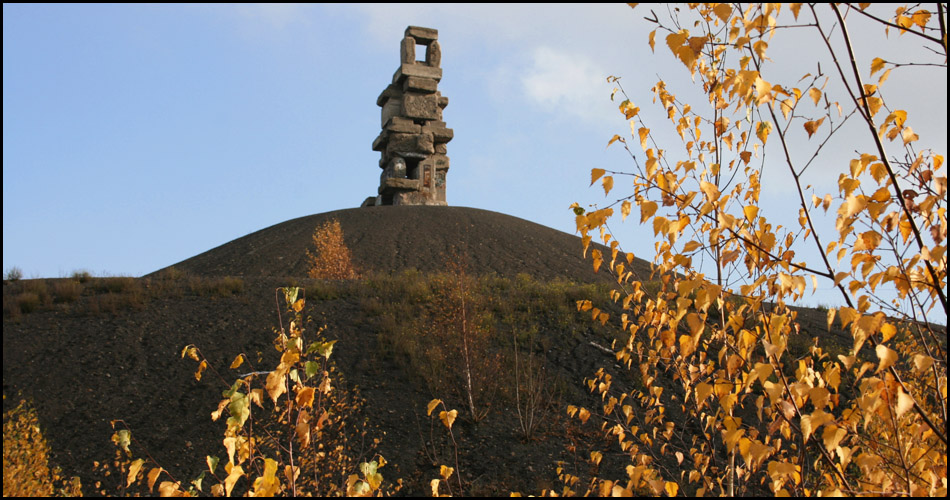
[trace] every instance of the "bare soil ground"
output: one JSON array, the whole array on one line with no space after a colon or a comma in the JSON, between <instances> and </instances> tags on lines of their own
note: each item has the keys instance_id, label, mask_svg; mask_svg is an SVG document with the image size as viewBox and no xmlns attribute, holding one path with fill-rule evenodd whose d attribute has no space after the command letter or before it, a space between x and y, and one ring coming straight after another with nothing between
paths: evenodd
<instances>
[{"instance_id":1,"label":"bare soil ground","mask_svg":"<svg viewBox=\"0 0 950 500\"><path fill-rule=\"evenodd\" d=\"M581 257L580 238L502 214L458 207L381 207L338 211L294 219L238 239L173 266L187 277L242 276L243 291L236 294L193 294L188 279L168 282L161 271L135 281L133 292L86 289L76 301L55 304L3 321L3 387L5 412L22 396L34 401L55 461L67 475L80 475L86 494L115 494L116 478L93 472L93 462L110 463L114 453L110 421L122 418L156 461L180 478L193 478L203 468L205 455L222 455L223 423L210 420L224 386L211 376L195 381L193 361L179 357L183 346L194 343L222 372L238 352L273 357L273 329L277 324L275 287L307 284L305 251L311 247L311 233L325 218L339 219L358 268L379 274L413 268L425 272L443 271L450 255L463 255L473 275L492 273L511 279L521 272L542 280L605 281ZM435 459L454 466L444 434L424 412L433 395L390 356L379 354L377 318L367 317L361 305L368 295L357 283L325 300L310 297L307 311L319 324L327 323L326 338L338 340L333 357L349 388L357 388L366 402L364 410L389 464L381 471L388 482L403 477L408 494L427 495L429 481L439 476ZM582 434L564 418L563 407L552 413L533 441L520 439L515 409L502 403L478 426L461 418L456 428L465 494L507 495L510 490L536 491L554 486L556 461L583 464L582 450L568 451ZM562 397L586 398L581 382L612 359L593 345L593 329L549 333L559 339L546 357L570 392ZM14 292L32 280L4 284L4 302L15 300ZM51 290L57 280L47 280Z\"/></svg>"},{"instance_id":2,"label":"bare soil ground","mask_svg":"<svg viewBox=\"0 0 950 500\"><path fill-rule=\"evenodd\" d=\"M4 284L3 357L4 412L23 397L33 400L55 461L68 476L80 475L86 495L115 494L118 478L93 471L93 461L110 462L113 456L111 419L123 419L155 460L179 478L194 478L204 467L205 455L223 456L223 423L209 419L225 386L211 375L195 381L195 362L180 357L183 346L194 343L222 373L239 352L262 356L265 368L276 365L272 341L277 320L274 288L291 285L310 286L307 311L316 325L327 323L326 338L338 340L332 359L345 379L337 387L358 392L366 401L363 411L372 429L368 437L381 439L377 450L390 463L381 471L387 481L405 480L402 494L427 495L430 480L438 477L438 464L455 465L445 435L426 414L426 403L435 396L405 366L379 346L380 318L367 313L367 302L378 298L360 282L325 284L307 280L305 256L314 229L327 218L338 218L357 266L369 274L398 273L406 269L440 273L453 255L462 255L473 275L495 274L506 280L523 273L541 281L607 282L609 277L592 272L590 261L582 260L580 238L503 214L456 207L381 207L338 211L294 219L251 234L174 265L185 277L170 281L167 269L123 285L115 292L88 286L79 298L61 303L54 299L29 314L7 315L8 305L31 280ZM609 335L591 326L548 326L542 313L537 319L546 348L539 352L560 384L558 404L532 441L520 437L516 412L508 400L500 399L487 418L477 425L462 418L455 424L465 495L507 495L511 490L539 494L542 488L559 487L555 470L559 461L573 474L584 476L593 472L585 462L591 448L605 448L595 426L581 427L565 417L565 404L594 407L596 402L583 386L600 366L614 374L615 385L636 384L636 374L620 368L600 346L609 345ZM804 333L848 340L842 332L827 332L822 311L801 311ZM211 283L223 276L241 276L237 293L196 292L195 283ZM637 272L647 280L649 265L637 260ZM606 456L602 469L620 457ZM576 324L589 325L589 315Z\"/></svg>"}]
</instances>

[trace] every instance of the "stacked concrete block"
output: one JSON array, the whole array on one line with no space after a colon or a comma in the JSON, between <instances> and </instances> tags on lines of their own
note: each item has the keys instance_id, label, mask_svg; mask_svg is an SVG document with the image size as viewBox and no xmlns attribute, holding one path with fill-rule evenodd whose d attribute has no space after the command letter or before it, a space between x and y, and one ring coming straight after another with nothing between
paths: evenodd
<instances>
[{"instance_id":1,"label":"stacked concrete block","mask_svg":"<svg viewBox=\"0 0 950 500\"><path fill-rule=\"evenodd\" d=\"M368 198L363 205L446 205L446 177L449 166L446 144L453 138L453 130L446 127L441 115L449 100L438 91L438 84L442 76L440 65L441 51L438 41L438 32L434 29L411 26L406 29L400 48L401 63L394 75L392 81L377 99L377 105L381 107L381 132L372 144L373 150L382 153L379 165L382 170L377 198ZM417 48L424 50L424 55L417 61Z\"/></svg>"}]
</instances>

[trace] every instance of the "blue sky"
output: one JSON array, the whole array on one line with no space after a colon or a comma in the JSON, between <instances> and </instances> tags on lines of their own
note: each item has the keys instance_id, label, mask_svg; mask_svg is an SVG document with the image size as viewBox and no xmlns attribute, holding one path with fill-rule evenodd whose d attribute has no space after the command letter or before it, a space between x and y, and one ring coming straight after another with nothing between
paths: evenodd
<instances>
[{"instance_id":1,"label":"blue sky","mask_svg":"<svg viewBox=\"0 0 950 500\"><path fill-rule=\"evenodd\" d=\"M357 206L377 189L379 154L370 148L380 129L380 110L374 103L398 66L399 43L408 24L439 28L444 72L440 90L451 99L444 118L456 134L449 147L448 203L496 210L573 233L572 201L597 198L587 189L590 169L611 157L623 162L620 151L605 151L606 140L624 123L609 99L608 70L629 67L633 46L643 53L645 39L621 29L639 18L627 7L553 7L556 12L531 6L318 6L4 5L4 269L18 265L26 276L57 277L82 268L96 273L140 275L172 264L240 236L295 217ZM587 56L600 50L616 51L614 69L604 64L612 58Z\"/></svg>"},{"instance_id":2,"label":"blue sky","mask_svg":"<svg viewBox=\"0 0 950 500\"><path fill-rule=\"evenodd\" d=\"M376 99L399 64L399 43L408 24L437 28L443 55L441 92L451 99L443 117L456 136L449 145L448 203L507 213L573 234L575 225L569 204L610 203L598 186L588 188L591 167L629 171L630 157L619 147L604 148L611 136L631 130L610 97L609 75L616 75L653 124L659 124L662 110L652 106L650 89L659 76L682 82L688 74L658 40L656 55L649 52L647 10L619 5L3 5L3 268L20 267L26 277L58 277L83 268L97 275L140 275L165 267L243 235L295 217L357 206L378 187L378 154L370 148L381 127ZM895 74L888 85L910 85L907 99L927 98L934 109L946 110L946 70L934 70L926 82ZM629 221L613 228L619 239L639 256L652 258L652 230ZM812 183L833 193L834 168L844 168L857 146L843 143L827 160L835 167L816 169ZM938 131L921 139L946 154L946 112L914 130ZM769 49L774 58L796 54L815 42L788 36L786 45ZM781 212L782 178L776 177L763 184Z\"/></svg>"}]
</instances>

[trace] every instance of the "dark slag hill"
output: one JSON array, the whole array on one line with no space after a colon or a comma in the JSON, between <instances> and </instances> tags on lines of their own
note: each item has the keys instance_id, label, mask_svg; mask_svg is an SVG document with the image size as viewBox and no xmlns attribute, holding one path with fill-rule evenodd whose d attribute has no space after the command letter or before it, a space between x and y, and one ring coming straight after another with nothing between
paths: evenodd
<instances>
[{"instance_id":1,"label":"dark slag hill","mask_svg":"<svg viewBox=\"0 0 950 500\"><path fill-rule=\"evenodd\" d=\"M113 293L88 282L77 301L51 304L14 319L3 316L3 373L4 411L13 407L21 395L34 401L55 462L67 476L80 475L86 494L97 494L96 481L114 495L117 475L93 474L93 461L110 462L114 453L110 420L123 419L152 456L179 479L191 480L202 470L206 455L223 456L222 423L210 421L225 384L208 372L200 382L194 379L195 362L180 357L184 345L193 344L228 378L234 374L226 368L239 352L262 357L260 368L276 367L273 329L277 324L275 288L292 284L320 286L306 277L306 251L313 248L311 234L324 220L339 219L356 265L365 273L398 277L404 269L441 273L453 255L460 254L471 275L497 274L502 280L528 274L538 281L610 282L605 272L594 274L590 259L583 260L581 238L514 217L485 210L457 207L387 206L343 210L301 217L257 231L174 265L183 277L170 283L161 270L134 280L133 305L106 309L109 300L130 296L128 291ZM366 314L374 293L360 281L324 286L344 291L321 297L308 293L307 313L315 318L310 333L325 322L328 339L338 339L333 356L349 387L357 386L366 402L365 415L382 440L380 450L390 464L381 471L388 482L403 477L408 484L403 493L423 495L438 471L425 454L425 443L432 439L426 404L433 396L421 381L379 350L380 319ZM553 411L538 440L523 442L518 436L516 410L501 405L478 427L461 421L456 427L468 492L507 496L508 488L534 492L553 486L555 461L572 461L562 408ZM556 377L562 398L581 405L589 396L582 382L602 366L615 370L613 357L592 344L609 345L609 339L592 329L589 315L574 312L574 303L558 305L571 316L568 326L552 325L543 309L525 327L536 329L549 347L539 352ZM197 295L188 288L194 279L212 280L225 276L241 276L242 292L229 296ZM4 305L25 286L42 281L51 291L63 279L4 282ZM638 260L635 268L644 280L649 277L649 264Z\"/></svg>"},{"instance_id":2,"label":"dark slag hill","mask_svg":"<svg viewBox=\"0 0 950 500\"><path fill-rule=\"evenodd\" d=\"M423 272L444 272L447 260L457 253L463 256L472 274L496 273L511 278L522 272L541 280L560 278L583 282L609 280L607 273L594 274L590 259L584 260L579 237L508 215L474 208L427 206L384 206L341 210L297 218L255 232L178 263L174 267L189 274L204 276L307 276L306 250L313 248L311 236L315 228L328 219L340 220L347 246L351 249L354 262L359 269L384 273L413 268ZM649 264L637 258L634 269L643 279L649 278Z\"/></svg>"}]
</instances>

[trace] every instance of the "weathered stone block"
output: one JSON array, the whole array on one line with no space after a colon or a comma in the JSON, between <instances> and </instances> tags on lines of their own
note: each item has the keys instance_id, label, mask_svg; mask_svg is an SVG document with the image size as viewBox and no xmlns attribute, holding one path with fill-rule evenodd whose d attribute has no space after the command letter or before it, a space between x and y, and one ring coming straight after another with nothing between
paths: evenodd
<instances>
[{"instance_id":1,"label":"weathered stone block","mask_svg":"<svg viewBox=\"0 0 950 500\"><path fill-rule=\"evenodd\" d=\"M390 132L415 134L422 133L422 126L416 124L410 119L397 116L393 116L388 122L383 125L385 131Z\"/></svg>"},{"instance_id":2,"label":"weathered stone block","mask_svg":"<svg viewBox=\"0 0 950 500\"><path fill-rule=\"evenodd\" d=\"M421 64L415 63L417 64L401 64L400 68L394 73L392 84L401 84L402 78L411 76L415 77L430 78L437 81L441 80L442 74L442 69Z\"/></svg>"},{"instance_id":3,"label":"weathered stone block","mask_svg":"<svg viewBox=\"0 0 950 500\"><path fill-rule=\"evenodd\" d=\"M398 191L418 191L421 187L421 181L417 179L397 178L386 178L381 184L379 191L380 194Z\"/></svg>"},{"instance_id":4,"label":"weathered stone block","mask_svg":"<svg viewBox=\"0 0 950 500\"><path fill-rule=\"evenodd\" d=\"M400 87L390 84L384 89L378 97L376 102L378 106L383 107L390 98L395 97L399 97L402 93Z\"/></svg>"},{"instance_id":5,"label":"weathered stone block","mask_svg":"<svg viewBox=\"0 0 950 500\"><path fill-rule=\"evenodd\" d=\"M441 120L442 111L438 104L438 99L436 95L432 94L426 95L405 95L401 103L401 115L409 118L418 119Z\"/></svg>"},{"instance_id":6,"label":"weathered stone block","mask_svg":"<svg viewBox=\"0 0 950 500\"><path fill-rule=\"evenodd\" d=\"M426 52L426 65L437 68L440 66L441 58L441 49L439 43L436 41L432 41L429 45Z\"/></svg>"},{"instance_id":7,"label":"weathered stone block","mask_svg":"<svg viewBox=\"0 0 950 500\"><path fill-rule=\"evenodd\" d=\"M386 144L388 140L387 134L385 130L381 132L373 142L372 146L372 150L375 151L381 152L385 150Z\"/></svg>"},{"instance_id":8,"label":"weathered stone block","mask_svg":"<svg viewBox=\"0 0 950 500\"><path fill-rule=\"evenodd\" d=\"M449 158L444 155L433 155L431 158L434 164L436 170L448 170L450 165Z\"/></svg>"},{"instance_id":9,"label":"weathered stone block","mask_svg":"<svg viewBox=\"0 0 950 500\"><path fill-rule=\"evenodd\" d=\"M436 154L446 154L447 152L447 147L446 143L436 143L434 149Z\"/></svg>"},{"instance_id":10,"label":"weathered stone block","mask_svg":"<svg viewBox=\"0 0 950 500\"><path fill-rule=\"evenodd\" d=\"M454 131L448 128L433 126L428 123L422 127L422 133L432 133L435 143L448 143L454 136Z\"/></svg>"},{"instance_id":11,"label":"weathered stone block","mask_svg":"<svg viewBox=\"0 0 950 500\"><path fill-rule=\"evenodd\" d=\"M402 107L403 99L392 98L387 100L381 110L381 126L385 126L392 118L402 114Z\"/></svg>"},{"instance_id":12,"label":"weathered stone block","mask_svg":"<svg viewBox=\"0 0 950 500\"><path fill-rule=\"evenodd\" d=\"M440 96L438 98L438 104L439 108L443 109L448 106L449 101L448 97Z\"/></svg>"},{"instance_id":13,"label":"weathered stone block","mask_svg":"<svg viewBox=\"0 0 950 500\"><path fill-rule=\"evenodd\" d=\"M416 56L415 52L416 40L407 34L402 41L400 48L400 59L402 64L414 63Z\"/></svg>"},{"instance_id":14,"label":"weathered stone block","mask_svg":"<svg viewBox=\"0 0 950 500\"><path fill-rule=\"evenodd\" d=\"M413 92L411 91L426 93L432 93L437 91L438 86L438 82L430 78L408 77L403 81L403 92Z\"/></svg>"},{"instance_id":15,"label":"weathered stone block","mask_svg":"<svg viewBox=\"0 0 950 500\"><path fill-rule=\"evenodd\" d=\"M421 42L427 44L438 39L438 30L430 28L410 26L405 29L405 36L412 37Z\"/></svg>"},{"instance_id":16,"label":"weathered stone block","mask_svg":"<svg viewBox=\"0 0 950 500\"><path fill-rule=\"evenodd\" d=\"M426 154L430 154L434 153L434 142L432 134L408 134L394 133L389 135L389 139L386 145L385 151L388 156L405 156L412 153Z\"/></svg>"}]
</instances>

